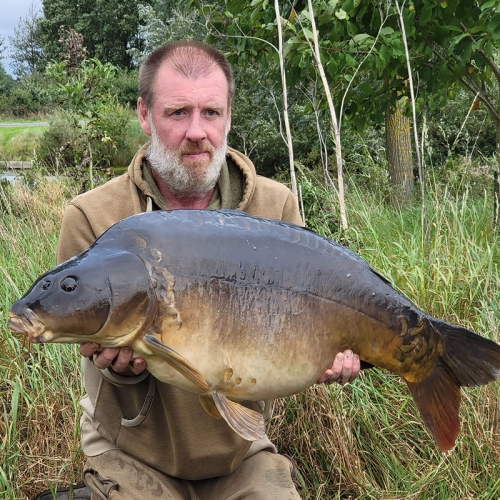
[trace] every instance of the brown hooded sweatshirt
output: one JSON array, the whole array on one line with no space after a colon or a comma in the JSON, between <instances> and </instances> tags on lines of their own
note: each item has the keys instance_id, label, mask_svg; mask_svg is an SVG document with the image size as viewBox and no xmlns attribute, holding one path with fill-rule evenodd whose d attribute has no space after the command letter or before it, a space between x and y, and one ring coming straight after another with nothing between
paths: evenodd
<instances>
[{"instance_id":1,"label":"brown hooded sweatshirt","mask_svg":"<svg viewBox=\"0 0 500 500\"><path fill-rule=\"evenodd\" d=\"M84 411L81 424L82 450L88 456L95 456L111 449L118 449L170 476L193 480L227 475L237 468L243 459L263 449L277 451L267 437L251 444L234 433L223 419L215 419L207 414L200 404L198 396L158 381L146 371L136 377L123 377L110 370L98 370L89 359L83 358L85 395L81 402ZM58 264L86 249L111 225L129 216L151 209L167 209L152 178L145 156L147 144L137 152L126 173L89 192L78 196L69 203L64 215L57 252ZM289 189L277 182L257 175L251 160L229 147L227 160L209 205L209 209L229 208L243 210L253 216L279 219L302 225L296 199ZM249 407L270 415L269 406L261 402L248 402Z\"/></svg>"}]
</instances>

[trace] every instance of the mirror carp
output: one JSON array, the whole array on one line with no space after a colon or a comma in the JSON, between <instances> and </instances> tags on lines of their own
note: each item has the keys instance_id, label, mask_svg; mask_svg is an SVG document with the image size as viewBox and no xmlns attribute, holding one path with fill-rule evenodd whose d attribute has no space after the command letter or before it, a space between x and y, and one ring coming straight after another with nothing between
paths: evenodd
<instances>
[{"instance_id":1,"label":"mirror carp","mask_svg":"<svg viewBox=\"0 0 500 500\"><path fill-rule=\"evenodd\" d=\"M159 380L200 395L200 402L211 417L224 418L231 428L246 440L257 440L265 434L264 416L238 403L244 401L274 399L301 392L313 384L333 362L335 354L348 348L359 355L361 361L396 373L406 381L424 421L442 451L452 448L459 431L460 387L484 385L499 377L500 345L459 326L451 325L422 312L353 251L303 228L277 220L256 218L237 211L176 210L141 213L122 220L110 228L88 249L42 275L9 310L9 329L27 336L31 342L79 343L93 341L104 347L131 347L135 357L143 357L151 374Z\"/></svg>"}]
</instances>

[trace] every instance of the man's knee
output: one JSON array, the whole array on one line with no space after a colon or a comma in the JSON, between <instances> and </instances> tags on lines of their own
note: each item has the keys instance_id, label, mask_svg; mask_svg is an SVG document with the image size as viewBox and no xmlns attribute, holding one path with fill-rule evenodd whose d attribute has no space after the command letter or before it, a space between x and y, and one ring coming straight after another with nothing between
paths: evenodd
<instances>
[{"instance_id":1,"label":"man's knee","mask_svg":"<svg viewBox=\"0 0 500 500\"><path fill-rule=\"evenodd\" d=\"M140 498L161 498L167 500L190 500L194 498L192 488L187 481L173 478L158 471L118 450L111 450L95 457L89 457L85 465L83 474L85 482L92 492L92 500L107 500L112 496L113 500L136 500Z\"/></svg>"}]
</instances>

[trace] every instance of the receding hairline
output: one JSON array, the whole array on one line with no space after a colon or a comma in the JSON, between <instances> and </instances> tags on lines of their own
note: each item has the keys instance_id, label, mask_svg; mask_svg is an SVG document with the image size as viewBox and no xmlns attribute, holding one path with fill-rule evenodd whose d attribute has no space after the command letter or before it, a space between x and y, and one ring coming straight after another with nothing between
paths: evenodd
<instances>
[{"instance_id":1,"label":"receding hairline","mask_svg":"<svg viewBox=\"0 0 500 500\"><path fill-rule=\"evenodd\" d=\"M217 73L221 75L226 83L226 91L228 94L228 101L229 99L229 84L225 75L221 68L215 63L202 66L195 63L188 66L182 63L178 64L169 59L163 62L159 67L152 85L156 85L160 72L165 70L169 70L178 75L187 79L196 80L205 78Z\"/></svg>"},{"instance_id":2,"label":"receding hairline","mask_svg":"<svg viewBox=\"0 0 500 500\"><path fill-rule=\"evenodd\" d=\"M231 106L235 91L231 67L223 54L211 46L201 42L186 41L182 42L171 42L161 47L149 55L139 70L139 93L148 108L153 105L155 97L154 88L159 72L166 67L179 75L192 79L197 79L205 77L219 71L223 74L227 84L228 100L228 105Z\"/></svg>"}]
</instances>

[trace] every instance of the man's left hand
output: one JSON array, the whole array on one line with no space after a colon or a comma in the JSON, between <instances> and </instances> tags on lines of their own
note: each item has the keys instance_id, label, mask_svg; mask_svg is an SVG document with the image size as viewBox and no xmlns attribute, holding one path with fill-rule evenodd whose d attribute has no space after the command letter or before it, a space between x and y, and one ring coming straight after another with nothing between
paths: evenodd
<instances>
[{"instance_id":1,"label":"man's left hand","mask_svg":"<svg viewBox=\"0 0 500 500\"><path fill-rule=\"evenodd\" d=\"M360 362L359 357L350 350L347 350L342 353L337 354L331 367L326 370L322 376L318 379L317 383L323 383L330 384L334 382L344 385L354 380L358 376L360 369Z\"/></svg>"}]
</instances>

